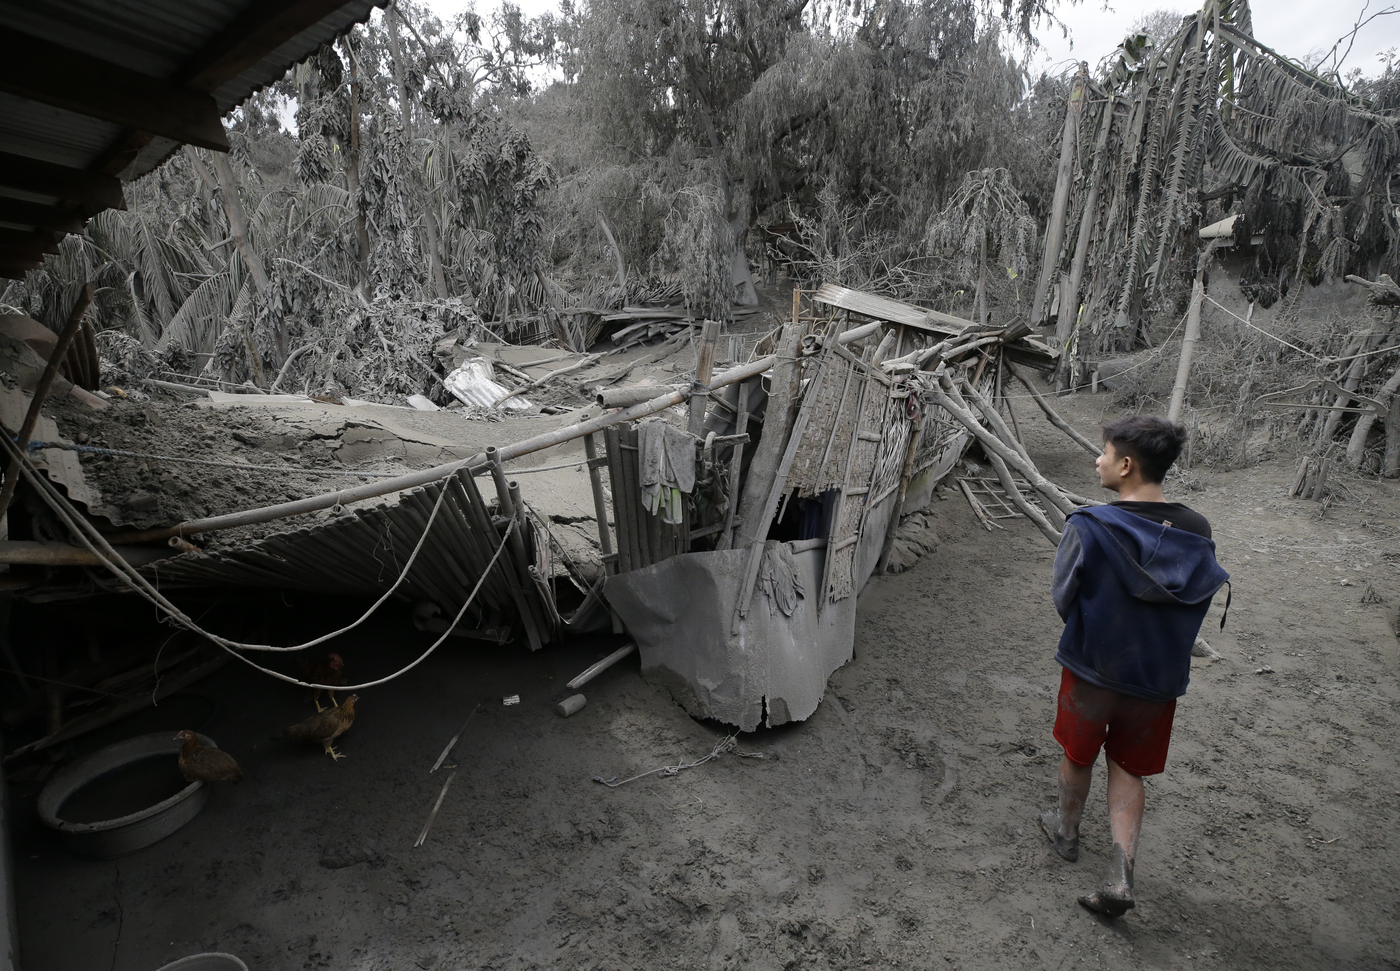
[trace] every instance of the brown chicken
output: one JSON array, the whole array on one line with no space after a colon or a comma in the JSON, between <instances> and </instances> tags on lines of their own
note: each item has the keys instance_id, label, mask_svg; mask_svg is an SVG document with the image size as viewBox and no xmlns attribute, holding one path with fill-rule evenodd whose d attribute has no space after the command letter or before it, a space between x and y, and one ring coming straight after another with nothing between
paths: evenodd
<instances>
[{"instance_id":1,"label":"brown chicken","mask_svg":"<svg viewBox=\"0 0 1400 971\"><path fill-rule=\"evenodd\" d=\"M332 742L352 726L355 718L355 704L359 695L351 694L344 703L337 707L327 708L299 723L286 729L286 734L290 739L322 744L327 754L337 760L344 757L334 749Z\"/></svg>"},{"instance_id":2,"label":"brown chicken","mask_svg":"<svg viewBox=\"0 0 1400 971\"><path fill-rule=\"evenodd\" d=\"M239 782L242 777L241 769L233 757L218 748L201 745L193 731L183 730L176 735L175 740L183 742L178 758L180 771L187 781L221 782L226 781Z\"/></svg>"},{"instance_id":3,"label":"brown chicken","mask_svg":"<svg viewBox=\"0 0 1400 971\"><path fill-rule=\"evenodd\" d=\"M310 661L303 659L300 665L301 680L308 683L326 685L343 685L345 681L343 670L343 659L339 654L331 652L325 661ZM333 690L316 688L308 690L318 712L324 710L319 700L324 690L333 707L337 705Z\"/></svg>"}]
</instances>

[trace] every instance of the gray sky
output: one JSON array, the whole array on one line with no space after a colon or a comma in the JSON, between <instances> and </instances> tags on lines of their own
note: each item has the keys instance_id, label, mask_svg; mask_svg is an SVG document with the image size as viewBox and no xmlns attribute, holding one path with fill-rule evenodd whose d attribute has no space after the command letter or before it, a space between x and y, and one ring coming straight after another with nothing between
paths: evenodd
<instances>
[{"instance_id":1,"label":"gray sky","mask_svg":"<svg viewBox=\"0 0 1400 971\"><path fill-rule=\"evenodd\" d=\"M1068 41L1056 30L1041 30L1042 50L1032 60L1033 71L1067 69L1073 61L1086 60L1093 67L1116 47L1136 20L1149 11L1165 8L1186 13L1199 8L1199 4L1174 0L1118 0L1106 5L1103 0L1086 0L1073 7L1062 1L1059 15L1071 32ZM1351 31L1367 0L1256 0L1251 5L1256 39L1290 57L1305 59L1313 52L1324 53L1343 35ZM1400 14L1379 17L1363 28L1343 68L1359 67L1367 74L1379 73L1378 55L1391 48L1400 47ZM450 16L472 5L471 0L425 0L439 16ZM532 16L557 7L555 0L516 0L525 13ZM1368 13L1400 7L1384 0L1371 0ZM480 0L474 5L483 12L495 5L492 0Z\"/></svg>"}]
</instances>

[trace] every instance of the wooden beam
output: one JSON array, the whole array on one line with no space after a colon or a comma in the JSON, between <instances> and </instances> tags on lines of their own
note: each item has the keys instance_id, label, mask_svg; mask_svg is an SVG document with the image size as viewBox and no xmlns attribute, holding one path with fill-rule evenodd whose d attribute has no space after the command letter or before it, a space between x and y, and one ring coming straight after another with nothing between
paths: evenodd
<instances>
[{"instance_id":1,"label":"wooden beam","mask_svg":"<svg viewBox=\"0 0 1400 971\"><path fill-rule=\"evenodd\" d=\"M0 243L0 261L31 261L37 259L42 259L43 254L49 250L41 250L35 247L13 246Z\"/></svg>"},{"instance_id":2,"label":"wooden beam","mask_svg":"<svg viewBox=\"0 0 1400 971\"><path fill-rule=\"evenodd\" d=\"M0 60L0 91L88 116L217 151L228 151L229 146L216 103L206 94L184 90L135 71L10 28L0 27L0 48L7 52Z\"/></svg>"},{"instance_id":3,"label":"wooden beam","mask_svg":"<svg viewBox=\"0 0 1400 971\"><path fill-rule=\"evenodd\" d=\"M56 239L52 233L37 232L30 232L0 228L0 245L10 249L23 250L33 254L33 258L38 258L38 254L46 253L57 254L59 250Z\"/></svg>"},{"instance_id":4,"label":"wooden beam","mask_svg":"<svg viewBox=\"0 0 1400 971\"><path fill-rule=\"evenodd\" d=\"M4 222L35 227L37 229L54 232L77 233L83 232L85 221L81 213L70 208L31 202L0 196L0 222Z\"/></svg>"},{"instance_id":5,"label":"wooden beam","mask_svg":"<svg viewBox=\"0 0 1400 971\"><path fill-rule=\"evenodd\" d=\"M11 279L22 279L28 271L42 267L42 261L29 260L15 261L0 259L0 277Z\"/></svg>"},{"instance_id":6,"label":"wooden beam","mask_svg":"<svg viewBox=\"0 0 1400 971\"><path fill-rule=\"evenodd\" d=\"M286 42L345 5L345 0L256 0L247 10L206 44L200 52L192 57L174 79L192 91L210 93L252 66Z\"/></svg>"},{"instance_id":7,"label":"wooden beam","mask_svg":"<svg viewBox=\"0 0 1400 971\"><path fill-rule=\"evenodd\" d=\"M120 181L112 176L87 171L10 153L0 151L0 186L78 202L82 205L84 214L91 215L108 208L126 209Z\"/></svg>"}]
</instances>

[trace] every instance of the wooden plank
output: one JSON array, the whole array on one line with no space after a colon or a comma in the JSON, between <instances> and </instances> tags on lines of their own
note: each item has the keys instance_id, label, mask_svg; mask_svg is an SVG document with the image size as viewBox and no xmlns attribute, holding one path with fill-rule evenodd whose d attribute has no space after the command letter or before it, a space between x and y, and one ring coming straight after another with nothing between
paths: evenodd
<instances>
[{"instance_id":1,"label":"wooden plank","mask_svg":"<svg viewBox=\"0 0 1400 971\"><path fill-rule=\"evenodd\" d=\"M831 284L825 284L811 296L814 302L836 307L877 319L947 336L954 336L974 325L972 321L915 306L888 298Z\"/></svg>"},{"instance_id":2,"label":"wooden plank","mask_svg":"<svg viewBox=\"0 0 1400 971\"><path fill-rule=\"evenodd\" d=\"M0 26L0 48L7 52L0 60L0 90L29 100L216 151L230 150L218 107L209 95L177 88L155 78L24 32Z\"/></svg>"},{"instance_id":3,"label":"wooden plank","mask_svg":"<svg viewBox=\"0 0 1400 971\"><path fill-rule=\"evenodd\" d=\"M0 151L0 186L79 202L87 216L109 208L126 209L120 181L115 177Z\"/></svg>"},{"instance_id":4,"label":"wooden plank","mask_svg":"<svg viewBox=\"0 0 1400 971\"><path fill-rule=\"evenodd\" d=\"M50 232L79 233L83 232L85 221L81 214L67 207L37 203L0 196L0 222L4 222L33 227L38 230L45 230Z\"/></svg>"}]
</instances>

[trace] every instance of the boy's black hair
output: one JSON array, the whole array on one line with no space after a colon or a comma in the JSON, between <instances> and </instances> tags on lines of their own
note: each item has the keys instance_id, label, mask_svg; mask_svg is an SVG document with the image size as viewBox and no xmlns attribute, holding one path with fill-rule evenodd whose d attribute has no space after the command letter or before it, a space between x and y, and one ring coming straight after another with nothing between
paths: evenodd
<instances>
[{"instance_id":1,"label":"boy's black hair","mask_svg":"<svg viewBox=\"0 0 1400 971\"><path fill-rule=\"evenodd\" d=\"M1181 453L1185 440L1185 427L1158 416L1134 415L1113 420L1102 426L1103 440L1113 445L1117 454L1129 456L1137 462L1145 480L1156 483L1161 483L1171 465Z\"/></svg>"}]
</instances>

